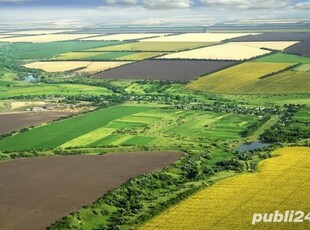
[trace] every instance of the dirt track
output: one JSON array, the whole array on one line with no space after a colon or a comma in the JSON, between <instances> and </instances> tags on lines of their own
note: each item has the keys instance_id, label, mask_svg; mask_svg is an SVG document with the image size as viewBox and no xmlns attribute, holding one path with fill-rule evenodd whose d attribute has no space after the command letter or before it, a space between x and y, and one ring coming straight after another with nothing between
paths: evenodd
<instances>
[{"instance_id":1,"label":"dirt track","mask_svg":"<svg viewBox=\"0 0 310 230\"><path fill-rule=\"evenodd\" d=\"M181 153L169 152L139 152L135 153L110 154L103 156L64 156L40 158L23 159L0 163L0 230L39 230L44 229L62 217L78 209L82 206L93 202L107 192L119 186L131 178L140 174L157 170L166 166L174 162L181 157Z\"/></svg>"}]
</instances>

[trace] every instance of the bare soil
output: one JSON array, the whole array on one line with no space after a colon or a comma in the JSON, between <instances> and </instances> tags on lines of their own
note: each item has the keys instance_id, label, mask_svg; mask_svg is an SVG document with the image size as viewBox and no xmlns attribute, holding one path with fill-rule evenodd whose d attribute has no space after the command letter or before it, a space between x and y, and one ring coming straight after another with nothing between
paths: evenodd
<instances>
[{"instance_id":1,"label":"bare soil","mask_svg":"<svg viewBox=\"0 0 310 230\"><path fill-rule=\"evenodd\" d=\"M303 41L305 42L301 42L293 46L292 46L285 50L285 53L301 55L302 56L306 56L310 57L310 41Z\"/></svg>"},{"instance_id":2,"label":"bare soil","mask_svg":"<svg viewBox=\"0 0 310 230\"><path fill-rule=\"evenodd\" d=\"M145 60L147 61L138 62L100 73L94 76L95 78L112 79L139 79L156 80L160 80L164 81L167 80L185 82L195 79L203 75L205 75L233 65L236 62L228 61L205 61L183 60Z\"/></svg>"},{"instance_id":3,"label":"bare soil","mask_svg":"<svg viewBox=\"0 0 310 230\"><path fill-rule=\"evenodd\" d=\"M31 126L35 126L40 124L58 119L62 117L64 117L70 114L69 112L25 112L23 113L14 113L0 114L0 135L10 133L14 131L18 131L24 128L27 128Z\"/></svg>"},{"instance_id":4,"label":"bare soil","mask_svg":"<svg viewBox=\"0 0 310 230\"><path fill-rule=\"evenodd\" d=\"M174 152L137 152L131 153L108 154L103 156L61 156L38 158L22 159L5 162L0 163L0 230L41 230L46 228L56 221L85 205L93 202L109 191L121 185L133 177L147 172L151 172L165 167L179 159L183 154Z\"/></svg>"}]
</instances>

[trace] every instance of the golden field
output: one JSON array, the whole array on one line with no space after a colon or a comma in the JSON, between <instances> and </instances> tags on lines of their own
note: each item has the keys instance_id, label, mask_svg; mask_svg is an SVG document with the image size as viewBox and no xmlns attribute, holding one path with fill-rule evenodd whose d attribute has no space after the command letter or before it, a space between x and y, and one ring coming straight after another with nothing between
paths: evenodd
<instances>
[{"instance_id":1,"label":"golden field","mask_svg":"<svg viewBox=\"0 0 310 230\"><path fill-rule=\"evenodd\" d=\"M166 55L159 58L164 59L200 59L223 60L243 60L248 59L266 54L270 52L270 51L260 49L255 47L251 47L242 45L239 45L235 43L227 43L218 45L187 51L176 53Z\"/></svg>"},{"instance_id":2,"label":"golden field","mask_svg":"<svg viewBox=\"0 0 310 230\"><path fill-rule=\"evenodd\" d=\"M108 61L104 62L93 62L86 67L86 68L76 71L76 72L84 74L92 74L103 71L114 68L119 67L126 64L128 64L131 62L123 62L119 61L115 62L111 61Z\"/></svg>"},{"instance_id":3,"label":"golden field","mask_svg":"<svg viewBox=\"0 0 310 230\"><path fill-rule=\"evenodd\" d=\"M243 36L251 35L255 35L258 33L187 33L185 34L175 35L156 38L145 39L141 41L146 42L194 42L219 42L224 40Z\"/></svg>"},{"instance_id":4,"label":"golden field","mask_svg":"<svg viewBox=\"0 0 310 230\"><path fill-rule=\"evenodd\" d=\"M81 61L53 61L49 62L37 62L26 64L25 67L30 68L43 70L47 72L63 72L73 70L79 68L84 68L91 64L93 62Z\"/></svg>"},{"instance_id":5,"label":"golden field","mask_svg":"<svg viewBox=\"0 0 310 230\"><path fill-rule=\"evenodd\" d=\"M274 50L278 50L282 51L291 46L299 42L300 41L273 41L269 42L269 41L267 42L234 42L234 44L239 45L240 45L257 48L264 48Z\"/></svg>"},{"instance_id":6,"label":"golden field","mask_svg":"<svg viewBox=\"0 0 310 230\"><path fill-rule=\"evenodd\" d=\"M113 68L118 67L125 64L127 64L130 62L111 62L109 61L105 62L101 62L79 61L51 61L49 62L36 62L24 65L26 66L24 67L30 68L39 69L43 70L47 72L59 72L72 71L78 69L76 72L81 73L87 73L91 74L106 70Z\"/></svg>"},{"instance_id":7,"label":"golden field","mask_svg":"<svg viewBox=\"0 0 310 230\"><path fill-rule=\"evenodd\" d=\"M242 94L252 93L249 90L248 85L252 84L259 81L264 81L272 77L264 79L260 79L260 77L282 70L292 65L291 63L266 63L250 62L246 62L232 67L200 78L185 86L189 89L208 92L221 93L229 93L233 94L237 93Z\"/></svg>"},{"instance_id":8,"label":"golden field","mask_svg":"<svg viewBox=\"0 0 310 230\"><path fill-rule=\"evenodd\" d=\"M90 37L92 36L96 36L98 34L48 34L46 35L42 35L26 36L7 38L2 38L1 37L0 42L12 42L10 43L17 42L23 42L42 43L47 42L64 41L73 40Z\"/></svg>"},{"instance_id":9,"label":"golden field","mask_svg":"<svg viewBox=\"0 0 310 230\"><path fill-rule=\"evenodd\" d=\"M131 33L133 34L130 33L126 34L118 34L99 36L91 38L81 39L82 40L92 40L107 41L118 40L116 41L133 40L145 38L154 37L159 37L169 35L166 33L135 33L137 34Z\"/></svg>"},{"instance_id":10,"label":"golden field","mask_svg":"<svg viewBox=\"0 0 310 230\"><path fill-rule=\"evenodd\" d=\"M210 187L201 191L182 202L174 206L140 227L141 230L150 230L155 229L166 230L179 230L196 229L194 230L218 229L223 230L238 229L309 229L309 220L302 223L267 223L261 222L252 226L252 218L254 213L274 213L277 209L281 214L288 210L303 211L308 215L310 204L310 198L309 194L310 184L310 147L291 147L277 150L273 153L275 157L262 161L258 166L258 172L245 174L222 180Z\"/></svg>"}]
</instances>

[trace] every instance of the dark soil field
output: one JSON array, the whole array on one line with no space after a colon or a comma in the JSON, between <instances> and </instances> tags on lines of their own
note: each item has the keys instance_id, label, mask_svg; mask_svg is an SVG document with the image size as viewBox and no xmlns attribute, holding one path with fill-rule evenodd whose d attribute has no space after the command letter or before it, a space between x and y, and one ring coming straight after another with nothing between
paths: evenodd
<instances>
[{"instance_id":1,"label":"dark soil field","mask_svg":"<svg viewBox=\"0 0 310 230\"><path fill-rule=\"evenodd\" d=\"M134 153L130 153L110 154L102 156L62 156L38 158L24 159L10 161L0 163L0 230L42 230L69 213L81 208L82 206L93 202L107 192L119 186L124 183L132 177L142 174L146 172L151 172L163 168L179 159L182 155L181 153L171 152L138 152Z\"/></svg>"},{"instance_id":2,"label":"dark soil field","mask_svg":"<svg viewBox=\"0 0 310 230\"><path fill-rule=\"evenodd\" d=\"M293 46L292 46L285 50L285 53L295 54L303 56L310 56L310 41L304 41L306 42L301 42Z\"/></svg>"},{"instance_id":3,"label":"dark soil field","mask_svg":"<svg viewBox=\"0 0 310 230\"><path fill-rule=\"evenodd\" d=\"M147 60L145 61L139 62L117 68L100 73L94 76L95 78L112 79L136 79L159 80L170 80L184 82L190 81L195 79L199 77L210 73L230 66L236 62L226 61L199 61L177 60Z\"/></svg>"},{"instance_id":4,"label":"dark soil field","mask_svg":"<svg viewBox=\"0 0 310 230\"><path fill-rule=\"evenodd\" d=\"M261 41L301 41L310 40L310 33L304 32L300 32L298 33L266 33L255 35L251 35L235 38L227 40L228 41L234 42Z\"/></svg>"},{"instance_id":5,"label":"dark soil field","mask_svg":"<svg viewBox=\"0 0 310 230\"><path fill-rule=\"evenodd\" d=\"M36 113L30 112L24 113L16 113L0 114L0 135L10 133L14 131L18 131L22 129L22 128L26 128L32 126L38 125L42 123L47 122L58 119L58 118L63 117L64 117L70 114L71 113L59 112L40 112Z\"/></svg>"}]
</instances>

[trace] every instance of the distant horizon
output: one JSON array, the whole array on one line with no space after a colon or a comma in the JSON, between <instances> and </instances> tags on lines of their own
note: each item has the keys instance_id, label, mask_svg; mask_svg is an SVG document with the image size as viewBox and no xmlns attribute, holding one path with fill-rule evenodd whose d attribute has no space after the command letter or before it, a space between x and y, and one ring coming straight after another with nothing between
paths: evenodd
<instances>
[{"instance_id":1,"label":"distant horizon","mask_svg":"<svg viewBox=\"0 0 310 230\"><path fill-rule=\"evenodd\" d=\"M232 22L240 20L249 20L288 19L309 20L310 1L302 0L261 0L257 1L251 0L152 0L91 0L87 1L83 0L67 0L63 1L57 0L0 0L0 19L2 23L8 22L41 21L47 20L60 21L77 21L94 24L102 22L108 25L124 25L128 24L135 25L161 25L190 25L194 26L209 25L224 22Z\"/></svg>"}]
</instances>

